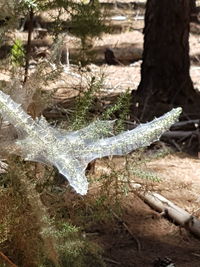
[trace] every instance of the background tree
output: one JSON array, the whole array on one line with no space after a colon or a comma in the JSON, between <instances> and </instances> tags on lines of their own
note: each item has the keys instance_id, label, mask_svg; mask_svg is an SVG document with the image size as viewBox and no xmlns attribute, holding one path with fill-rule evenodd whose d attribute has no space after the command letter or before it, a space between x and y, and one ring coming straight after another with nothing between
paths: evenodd
<instances>
[{"instance_id":1,"label":"background tree","mask_svg":"<svg viewBox=\"0 0 200 267\"><path fill-rule=\"evenodd\" d=\"M144 43L143 62L141 68L141 79L137 92L132 91L134 107L133 106L134 116L138 116L140 120L145 120L161 114L174 106L182 106L186 112L190 115L199 111L200 98L196 91L194 90L189 71L190 67L189 48L189 26L191 10L191 0L158 0L148 0L146 6L144 36Z\"/></svg>"},{"instance_id":2,"label":"background tree","mask_svg":"<svg viewBox=\"0 0 200 267\"><path fill-rule=\"evenodd\" d=\"M191 9L191 16L192 16L191 20L195 20L196 22L197 18L197 11L196 0L192 0L190 1Z\"/></svg>"}]
</instances>

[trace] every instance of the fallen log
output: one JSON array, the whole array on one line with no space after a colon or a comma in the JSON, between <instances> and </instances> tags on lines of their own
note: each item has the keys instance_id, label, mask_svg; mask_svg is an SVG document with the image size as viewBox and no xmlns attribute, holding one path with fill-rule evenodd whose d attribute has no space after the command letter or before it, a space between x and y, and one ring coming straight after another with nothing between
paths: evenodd
<instances>
[{"instance_id":1,"label":"fallen log","mask_svg":"<svg viewBox=\"0 0 200 267\"><path fill-rule=\"evenodd\" d=\"M162 135L161 140L178 139L185 139L191 137L193 135L197 135L197 132L195 131L168 131L166 132Z\"/></svg>"},{"instance_id":2,"label":"fallen log","mask_svg":"<svg viewBox=\"0 0 200 267\"><path fill-rule=\"evenodd\" d=\"M171 219L173 222L178 224L182 226L198 237L200 238L200 220L183 209L179 207L172 202L157 193L153 193L147 192L143 197L145 202L151 206L153 208Z\"/></svg>"},{"instance_id":3,"label":"fallen log","mask_svg":"<svg viewBox=\"0 0 200 267\"><path fill-rule=\"evenodd\" d=\"M104 46L97 46L88 50L87 53L91 55L91 59L94 58L95 65L96 64L104 64L105 62L105 52L107 48L110 48L113 52L117 60L118 60L124 64L124 65L128 65L134 62L142 59L143 48L142 47L140 43L138 44L133 45L125 44L121 44L117 47L108 46L102 45ZM80 56L80 49L74 48L72 48L68 51L70 51L70 59L73 61L77 61Z\"/></svg>"},{"instance_id":4,"label":"fallen log","mask_svg":"<svg viewBox=\"0 0 200 267\"><path fill-rule=\"evenodd\" d=\"M175 123L175 124L171 126L170 130L174 131L181 130L187 131L190 130L196 130L200 125L200 120L198 119L194 120L182 121Z\"/></svg>"},{"instance_id":5,"label":"fallen log","mask_svg":"<svg viewBox=\"0 0 200 267\"><path fill-rule=\"evenodd\" d=\"M152 208L157 211L162 215L170 219L175 223L182 226L183 227L199 238L200 238L200 220L188 212L174 204L174 203L170 201L161 195L157 193L153 192L149 192L141 193L139 192L138 194L140 198ZM135 189L136 189L143 187L139 184L134 184L131 186Z\"/></svg>"}]
</instances>

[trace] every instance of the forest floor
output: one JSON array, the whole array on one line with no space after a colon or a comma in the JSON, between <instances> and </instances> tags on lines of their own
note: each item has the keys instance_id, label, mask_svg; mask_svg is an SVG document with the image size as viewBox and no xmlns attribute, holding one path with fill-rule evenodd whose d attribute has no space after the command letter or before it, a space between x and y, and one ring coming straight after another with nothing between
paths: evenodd
<instances>
[{"instance_id":1,"label":"forest floor","mask_svg":"<svg viewBox=\"0 0 200 267\"><path fill-rule=\"evenodd\" d=\"M112 234L108 235L109 229L101 237L105 245L107 257L113 259L117 262L107 266L153 266L152 263L157 257L163 258L167 256L172 259L176 266L185 267L200 267L200 241L185 230L169 221L164 218L160 218L151 208L140 199L132 194L129 194L124 201L124 215L122 219L128 226L131 232L140 243L142 249L138 250L137 243L127 232L124 234ZM147 163L147 167L158 175L163 180L159 183L154 183L151 190L158 192L162 195L190 213L200 218L200 194L200 160L196 157L192 157L187 154L181 153L175 153ZM141 60L130 66L106 66L107 70L108 82L112 81L112 86L108 86L116 89L118 85L121 90L126 90L128 84L131 89L136 89L140 79L140 68ZM199 54L200 48L199 25L194 24L190 27L196 31L190 33L191 76L196 89L200 91L200 67ZM141 32L135 31L113 36L113 43L120 44L127 36L127 42L134 43L143 43L143 37Z\"/></svg>"},{"instance_id":2,"label":"forest floor","mask_svg":"<svg viewBox=\"0 0 200 267\"><path fill-rule=\"evenodd\" d=\"M176 266L185 267L200 267L200 241L185 230L171 221L161 217L139 198L134 193L129 193L123 200L121 204L122 212L121 222L117 220L114 224L107 223L96 225L94 230L89 230L98 234L92 239L103 247L107 266L121 266L128 267L153 266L153 262L159 257L161 258L168 257L172 259ZM196 157L192 157L183 153L175 153L152 161L146 164L146 168L152 171L161 178L161 182L146 182L153 192L158 192L162 195L190 213L200 218L200 160ZM93 74L105 73L103 94L108 95L118 94L128 89L135 90L139 84L141 60L138 60L142 52L143 38L142 32L138 30L116 34L107 34L103 36L102 40L97 41L96 46L112 48L117 58L123 62L123 57L126 53L128 57L124 60L130 59L134 63L117 66L110 66L106 64L98 65L92 64L89 66ZM191 76L196 89L200 91L200 62L199 58L200 44L200 29L199 25L192 24L192 28L194 32L190 34ZM66 89L60 89L57 93L57 97L61 99L66 98ZM101 160L96 166L96 172L98 172L98 164L100 169L103 168ZM122 221L128 226L129 232L122 225ZM135 58L133 54L135 50L137 47ZM130 53L133 58L129 58ZM64 79L68 78L64 75Z\"/></svg>"},{"instance_id":3,"label":"forest floor","mask_svg":"<svg viewBox=\"0 0 200 267\"><path fill-rule=\"evenodd\" d=\"M170 257L177 266L184 267L200 267L200 241L189 233L184 229L161 217L139 198L134 193L129 193L123 200L121 204L122 212L121 223L117 220L112 224L105 222L95 226L95 229L88 230L98 234L92 239L103 247L107 266L122 266L127 267L138 266L153 266L153 261L159 258ZM161 178L161 182L147 184L152 190L159 193L190 213L200 218L200 161L197 157L192 157L183 153L174 153L150 162L146 164L147 169L151 170ZM92 74L100 75L100 73L105 73L104 84L101 94L107 95L115 95L125 91L129 88L131 90L135 90L139 84L141 60L138 60L138 54L135 61L132 53L134 63L117 66L110 66L106 64L98 65L93 64L89 65ZM107 34L103 36L102 40L97 41L96 46L100 46L112 48L117 58L123 62L122 55L127 54L127 59L134 50L136 46L139 50L135 51L141 55L143 40L143 36L140 30L111 35ZM199 59L200 43L199 38L200 29L198 25L193 25L194 29L199 33L190 33L191 76L196 89L200 91L200 63ZM57 99L65 99L69 93L69 89L59 89L56 94ZM65 73L62 78L74 83L74 79L71 80ZM131 234L122 226L122 222L124 222L132 234ZM71 89L69 97L73 96ZM98 172L98 163L95 170ZM102 167L102 162L100 164L100 170ZM93 193L91 189L90 195Z\"/></svg>"},{"instance_id":4,"label":"forest floor","mask_svg":"<svg viewBox=\"0 0 200 267\"><path fill-rule=\"evenodd\" d=\"M177 267L200 267L200 240L195 237L183 228L164 218L146 204L134 193L124 194L122 202L120 203L122 212L120 219L116 217L114 222L103 221L103 223L97 224L86 230L90 239L98 243L104 250L104 256L107 266L137 267L144 266L153 266L154 259L167 257L171 258ZM110 66L106 64L91 64L87 66L91 71L80 75L74 66L62 72L59 80L53 82L48 88L48 90L54 90L57 88L54 98L54 102L66 101L77 94L77 85L86 81L88 76L94 75L98 76L104 72L104 85L101 90L101 94L106 96L111 95L116 95L129 89L136 90L140 80L140 71L143 40L143 36L141 32L143 21L137 30L133 30L114 34L105 34L102 39L95 42L94 46L97 47L101 58L105 48L112 48L116 57L122 64L118 66ZM182 152L174 152L160 158L149 161L145 164L145 168L156 174L161 180L158 182L144 181L148 189L154 192L158 192L162 195L190 213L200 219L200 159L196 156L191 156ZM191 24L190 44L191 66L191 76L196 89L200 91L200 24ZM106 168L103 160L96 162L94 175L99 175L99 172L106 172ZM124 166L124 159L114 157L113 162L117 161L117 166ZM1 74L1 80L9 81L10 77L6 72ZM88 198L95 198L95 189L91 186Z\"/></svg>"},{"instance_id":5,"label":"forest floor","mask_svg":"<svg viewBox=\"0 0 200 267\"><path fill-rule=\"evenodd\" d=\"M107 266L153 266L154 259L167 257L173 260L176 266L187 267L192 266L196 267L200 266L200 257L199 240L184 229L165 218L161 217L138 197L134 193L130 193L122 200L122 215L121 220L127 226L129 231L119 223L118 227L108 225L108 228L104 224L103 233L101 227L97 230L101 233L97 239L104 247L107 258L115 260L117 262ZM200 176L199 159L183 153L173 153L160 158L146 163L146 170L150 170L160 178L160 182L155 182L143 181L151 192L157 192L179 206L198 218L200 218L199 207L200 209L200 197L199 193L200 187ZM120 166L118 161L117 166Z\"/></svg>"}]
</instances>

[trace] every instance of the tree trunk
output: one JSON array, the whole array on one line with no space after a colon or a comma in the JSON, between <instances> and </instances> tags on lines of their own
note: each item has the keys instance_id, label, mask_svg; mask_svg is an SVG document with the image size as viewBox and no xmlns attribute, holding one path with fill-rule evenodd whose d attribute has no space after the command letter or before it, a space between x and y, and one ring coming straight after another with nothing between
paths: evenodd
<instances>
[{"instance_id":1,"label":"tree trunk","mask_svg":"<svg viewBox=\"0 0 200 267\"><path fill-rule=\"evenodd\" d=\"M190 0L191 15L190 21L191 20L193 22L198 22L198 14L196 4L196 0Z\"/></svg>"},{"instance_id":2,"label":"tree trunk","mask_svg":"<svg viewBox=\"0 0 200 267\"><path fill-rule=\"evenodd\" d=\"M197 9L196 11L197 8L196 7L196 0L190 0L191 13L196 13Z\"/></svg>"},{"instance_id":3,"label":"tree trunk","mask_svg":"<svg viewBox=\"0 0 200 267\"><path fill-rule=\"evenodd\" d=\"M141 68L141 81L136 92L133 91L133 106L134 116L137 116L141 120L152 119L155 115L158 116L175 106L182 106L185 112L189 112L190 108L198 101L200 106L200 97L196 92L193 87L189 72L190 65L189 50L189 28L191 5L191 0L147 0L145 17L144 38L144 43L143 62Z\"/></svg>"}]
</instances>

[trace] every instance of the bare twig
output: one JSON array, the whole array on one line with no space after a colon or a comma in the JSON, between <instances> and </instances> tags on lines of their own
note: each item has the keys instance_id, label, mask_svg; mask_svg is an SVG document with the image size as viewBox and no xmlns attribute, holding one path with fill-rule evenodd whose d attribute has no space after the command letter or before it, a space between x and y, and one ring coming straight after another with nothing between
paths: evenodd
<instances>
[{"instance_id":1,"label":"bare twig","mask_svg":"<svg viewBox=\"0 0 200 267\"><path fill-rule=\"evenodd\" d=\"M30 60L31 46L33 27L33 21L34 15L33 8L31 8L29 14L29 19L28 34L28 38L26 52L26 57L25 68L24 79L23 83L25 84L27 80L28 76L29 64Z\"/></svg>"},{"instance_id":2,"label":"bare twig","mask_svg":"<svg viewBox=\"0 0 200 267\"><path fill-rule=\"evenodd\" d=\"M111 259L107 258L104 257L104 259L103 257L104 261L114 264L119 265L121 265L121 263Z\"/></svg>"},{"instance_id":3,"label":"bare twig","mask_svg":"<svg viewBox=\"0 0 200 267\"><path fill-rule=\"evenodd\" d=\"M114 211L110 210L110 211L117 220L121 222L123 226L135 241L137 245L137 249L140 253L141 249L141 245L139 241L134 235L127 225Z\"/></svg>"},{"instance_id":4,"label":"bare twig","mask_svg":"<svg viewBox=\"0 0 200 267\"><path fill-rule=\"evenodd\" d=\"M191 253L191 254L200 258L200 254L195 253Z\"/></svg>"},{"instance_id":5,"label":"bare twig","mask_svg":"<svg viewBox=\"0 0 200 267\"><path fill-rule=\"evenodd\" d=\"M172 139L171 141L172 143L179 152L182 152L181 146L179 146L179 145L176 141Z\"/></svg>"},{"instance_id":6,"label":"bare twig","mask_svg":"<svg viewBox=\"0 0 200 267\"><path fill-rule=\"evenodd\" d=\"M185 139L190 137L197 132L193 131L168 131L166 132L162 135L163 140L164 139L183 139L183 138Z\"/></svg>"},{"instance_id":7,"label":"bare twig","mask_svg":"<svg viewBox=\"0 0 200 267\"><path fill-rule=\"evenodd\" d=\"M13 263L3 252L0 252L0 256L8 265L9 263L9 266L15 267L19 267Z\"/></svg>"},{"instance_id":8,"label":"bare twig","mask_svg":"<svg viewBox=\"0 0 200 267\"><path fill-rule=\"evenodd\" d=\"M198 125L199 127L200 121L199 119L195 119L197 120L192 120L182 121L178 122L173 125L172 124L171 130L173 131L186 129L189 130L193 130L197 129Z\"/></svg>"}]
</instances>

